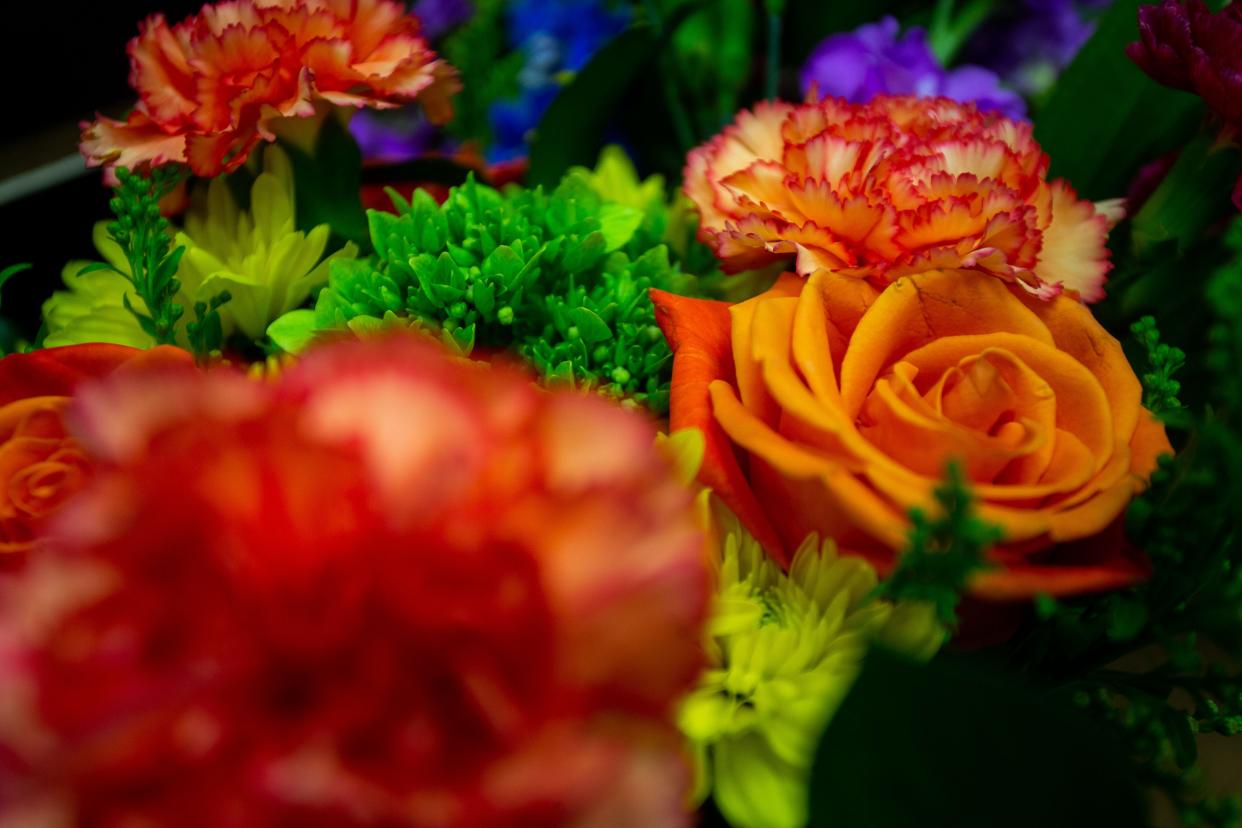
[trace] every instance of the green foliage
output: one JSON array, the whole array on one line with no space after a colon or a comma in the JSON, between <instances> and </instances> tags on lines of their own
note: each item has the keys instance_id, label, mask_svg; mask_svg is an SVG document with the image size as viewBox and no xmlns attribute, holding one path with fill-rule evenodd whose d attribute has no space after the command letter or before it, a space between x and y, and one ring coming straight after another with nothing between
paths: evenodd
<instances>
[{"instance_id":1,"label":"green foliage","mask_svg":"<svg viewBox=\"0 0 1242 828\"><path fill-rule=\"evenodd\" d=\"M976 517L972 505L972 497L959 465L951 462L947 468L945 481L934 491L940 512L937 516L929 516L920 509L911 509L908 544L891 576L877 588L877 594L890 599L927 602L935 606L940 622L948 626L956 625L956 608L972 576L988 566L985 555L988 549L1003 538L999 528Z\"/></svg>"},{"instance_id":2,"label":"green foliage","mask_svg":"<svg viewBox=\"0 0 1242 828\"><path fill-rule=\"evenodd\" d=\"M1242 824L1242 799L1235 795L1219 795L1209 792L1197 764L1197 735L1207 733L1234 735L1242 728L1242 696L1237 679L1216 668L1203 675L1175 676L1160 670L1138 675L1116 672L1101 673L1074 695L1077 705L1098 720L1111 724L1126 740L1143 785L1163 791L1184 825L1236 828ZM1186 705L1170 705L1170 698L1176 690L1190 699Z\"/></svg>"},{"instance_id":3,"label":"green foliage","mask_svg":"<svg viewBox=\"0 0 1242 828\"><path fill-rule=\"evenodd\" d=\"M1127 44L1138 39L1137 8L1144 0L1117 0L1100 20L1095 33L1064 72L1047 103L1035 116L1035 137L1052 160L1051 176L1067 178L1085 199L1113 198L1123 194L1138 166L1180 145L1195 129L1203 114L1203 103L1192 95L1160 86L1130 61L1123 50Z\"/></svg>"},{"instance_id":4,"label":"green foliage","mask_svg":"<svg viewBox=\"0 0 1242 828\"><path fill-rule=\"evenodd\" d=\"M331 226L333 239L330 245L333 249L341 247L346 240L365 247L367 242L367 227L361 200L361 181L362 159L359 147L340 119L331 114L324 119L315 136L313 151L308 153L291 140L280 142L292 166L296 196L296 227L308 233L321 225Z\"/></svg>"},{"instance_id":5,"label":"green foliage","mask_svg":"<svg viewBox=\"0 0 1242 828\"><path fill-rule=\"evenodd\" d=\"M0 289L13 277L32 268L31 263L19 263L11 265L0 270Z\"/></svg>"},{"instance_id":6,"label":"green foliage","mask_svg":"<svg viewBox=\"0 0 1242 828\"><path fill-rule=\"evenodd\" d=\"M1181 256L1198 241L1205 229L1234 212L1230 197L1234 183L1242 171L1242 153L1236 145L1219 140L1219 126L1209 123L1179 154L1176 161L1133 219L1133 240L1135 248L1142 253L1161 243L1173 242L1172 249Z\"/></svg>"},{"instance_id":7,"label":"green foliage","mask_svg":"<svg viewBox=\"0 0 1242 828\"><path fill-rule=\"evenodd\" d=\"M810 826L865 826L869 828L1051 828L1133 828L1147 824L1144 801L1125 753L1112 734L1079 711L1061 694L1039 690L985 663L943 656L923 666L873 649L852 690L828 726L819 747L811 783Z\"/></svg>"},{"instance_id":8,"label":"green foliage","mask_svg":"<svg viewBox=\"0 0 1242 828\"><path fill-rule=\"evenodd\" d=\"M176 275L185 247L172 248L171 224L160 214L159 201L176 187L182 176L182 169L170 165L155 168L146 176L121 168L117 168L118 185L109 205L117 219L108 226L108 232L121 248L130 267L129 278L149 313L143 313L134 308L126 295L124 302L126 308L135 316L143 330L159 344L175 344L175 328L184 311L181 305L173 300L181 287ZM100 264L91 269L112 269L109 265Z\"/></svg>"},{"instance_id":9,"label":"green foliage","mask_svg":"<svg viewBox=\"0 0 1242 828\"><path fill-rule=\"evenodd\" d=\"M517 91L517 77L526 57L521 51L507 52L504 26L504 0L475 0L473 17L444 41L442 52L447 61L457 69L462 83L462 90L453 98L454 116L445 129L456 138L490 144L492 136L488 109L493 102L512 97Z\"/></svg>"},{"instance_id":10,"label":"green foliage","mask_svg":"<svg viewBox=\"0 0 1242 828\"><path fill-rule=\"evenodd\" d=\"M661 38L653 26L644 24L629 28L604 46L592 58L558 94L538 125L531 146L528 179L532 184L553 185L573 164L591 164L603 140L604 131L623 94L642 69L653 60L661 46Z\"/></svg>"},{"instance_id":11,"label":"green foliage","mask_svg":"<svg viewBox=\"0 0 1242 828\"><path fill-rule=\"evenodd\" d=\"M0 355L8 354L20 349L26 344L20 340L15 331L8 321L0 318ZM0 291L13 276L31 269L32 265L28 263L19 263L0 269Z\"/></svg>"},{"instance_id":12,"label":"green foliage","mask_svg":"<svg viewBox=\"0 0 1242 828\"><path fill-rule=\"evenodd\" d=\"M1211 793L1196 763L1196 738L1200 733L1234 734L1242 724L1238 677L1211 666L1204 653L1242 655L1242 536L1237 505L1242 502L1242 387L1237 372L1242 360L1242 222L1236 222L1223 239L1235 257L1214 272L1206 284L1182 281L1182 290L1193 300L1205 303L1217 317L1208 327L1207 346L1185 354L1164 344L1150 319L1140 319L1133 329L1147 356L1146 403L1163 416L1180 448L1176 457L1163 457L1146 491L1132 503L1126 516L1126 535L1150 558L1154 574L1147 583L1105 596L1079 598L1044 606L1043 620L1012 645L1007 658L1030 673L1074 687L1081 708L1111 726L1127 743L1137 772L1144 783L1166 794L1185 826L1242 827L1240 800ZM1171 375L1184 362L1195 374L1204 405L1190 409L1178 402L1179 387ZM1155 666L1141 673L1122 672L1115 663L1134 652Z\"/></svg>"},{"instance_id":13,"label":"green foliage","mask_svg":"<svg viewBox=\"0 0 1242 828\"><path fill-rule=\"evenodd\" d=\"M209 356L219 351L223 342L223 327L219 311L220 307L232 299L231 294L226 289L211 298L209 302L196 301L194 306L195 320L187 325L187 337L193 352L200 363L205 362Z\"/></svg>"},{"instance_id":14,"label":"green foliage","mask_svg":"<svg viewBox=\"0 0 1242 828\"><path fill-rule=\"evenodd\" d=\"M750 77L756 50L751 38L759 29L755 5L747 0L718 0L699 4L672 36L672 49L665 57L659 82L671 85L673 95L680 95L687 105L694 134L698 140L704 140L731 120L741 105L741 96ZM682 7L693 4L680 0L662 0L657 4L665 19L672 19Z\"/></svg>"},{"instance_id":15,"label":"green foliage","mask_svg":"<svg viewBox=\"0 0 1242 828\"><path fill-rule=\"evenodd\" d=\"M367 326L365 319L408 318L434 330L460 351L509 348L531 362L546 382L595 388L606 394L632 399L660 413L667 410L671 355L654 319L649 288L684 289L689 279L670 262L666 247L654 244L639 252L630 244L638 228L636 221L602 224L610 212L582 175L569 175L553 192L513 188L503 193L472 180L452 191L442 207L420 190L409 204L393 193L399 215L371 211L369 219L376 256L373 260L333 262L329 286L320 293L316 308L317 329Z\"/></svg>"},{"instance_id":16,"label":"green foliage","mask_svg":"<svg viewBox=\"0 0 1242 828\"><path fill-rule=\"evenodd\" d=\"M1148 369L1142 376L1144 388L1144 405L1157 416L1181 407L1178 395L1181 389L1180 383L1172 377L1185 364L1185 353L1180 349L1161 342L1155 319L1151 316L1144 316L1131 326L1131 332L1145 349Z\"/></svg>"}]
</instances>

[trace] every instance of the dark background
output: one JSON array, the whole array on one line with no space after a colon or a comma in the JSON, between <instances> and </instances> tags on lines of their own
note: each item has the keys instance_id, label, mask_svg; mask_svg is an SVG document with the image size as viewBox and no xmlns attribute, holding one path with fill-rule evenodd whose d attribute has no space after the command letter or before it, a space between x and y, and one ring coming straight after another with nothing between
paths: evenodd
<instances>
[{"instance_id":1,"label":"dark background","mask_svg":"<svg viewBox=\"0 0 1242 828\"><path fill-rule=\"evenodd\" d=\"M65 3L19 0L5 5L5 45L0 51L0 77L7 78L2 102L4 127L0 132L0 181L76 153L79 121L93 118L96 111L120 117L135 99L128 86L127 42L138 33L138 21L157 10L164 12L172 23L198 10L204 0L117 0ZM88 174L16 202L0 205L0 268L28 261L35 269L18 275L3 289L1 312L24 336L33 337L37 329L40 303L60 284L61 267L72 258L95 258L90 236L94 221L108 217L107 193L96 170Z\"/></svg>"}]
</instances>

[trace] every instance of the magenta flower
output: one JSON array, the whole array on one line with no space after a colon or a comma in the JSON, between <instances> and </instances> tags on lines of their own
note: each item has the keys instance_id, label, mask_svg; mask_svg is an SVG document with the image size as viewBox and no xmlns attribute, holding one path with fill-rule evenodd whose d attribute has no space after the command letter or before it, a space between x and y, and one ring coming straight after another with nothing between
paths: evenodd
<instances>
[{"instance_id":1,"label":"magenta flower","mask_svg":"<svg viewBox=\"0 0 1242 828\"><path fill-rule=\"evenodd\" d=\"M1190 0L1184 3L1171 0L1139 8L1139 27L1141 40L1128 46L1127 53L1145 72L1160 83L1197 94L1222 118L1236 129L1242 130L1242 5L1233 3L1216 13L1211 12L1202 0Z\"/></svg>"}]
</instances>

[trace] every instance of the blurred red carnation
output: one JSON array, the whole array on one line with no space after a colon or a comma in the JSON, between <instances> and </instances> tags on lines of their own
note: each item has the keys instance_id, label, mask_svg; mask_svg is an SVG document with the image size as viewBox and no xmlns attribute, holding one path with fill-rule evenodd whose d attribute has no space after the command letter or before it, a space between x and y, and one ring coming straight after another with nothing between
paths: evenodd
<instances>
[{"instance_id":1,"label":"blurred red carnation","mask_svg":"<svg viewBox=\"0 0 1242 828\"><path fill-rule=\"evenodd\" d=\"M139 93L139 102L124 122L104 117L84 125L81 149L89 164L131 167L186 162L197 175L212 176L238 167L261 139L274 140L273 125L282 118L312 116L317 102L356 107L391 108L418 100L432 120L441 124L452 116L450 97L459 87L455 70L435 55L419 32L419 21L394 0L232 0L204 6L199 14L171 27L159 13L147 19L129 45L131 86Z\"/></svg>"},{"instance_id":2,"label":"blurred red carnation","mask_svg":"<svg viewBox=\"0 0 1242 828\"><path fill-rule=\"evenodd\" d=\"M0 360L0 568L20 564L26 553L40 545L42 528L67 499L84 487L91 472L91 464L66 430L62 415L77 387L84 382L105 377L134 360L142 364L191 361L188 352L165 346L146 351L117 345L93 343L11 354Z\"/></svg>"},{"instance_id":3,"label":"blurred red carnation","mask_svg":"<svg viewBox=\"0 0 1242 828\"><path fill-rule=\"evenodd\" d=\"M40 825L314 826L682 825L686 779L669 705L695 678L707 585L691 501L653 445L654 428L642 418L594 397L544 393L504 370L455 362L425 343L393 339L326 346L268 385L228 372L159 371L129 376L84 392L72 415L82 442L99 460L98 478L63 514L54 544L0 595L0 667L12 676L0 709L0 824L24 818Z\"/></svg>"}]
</instances>

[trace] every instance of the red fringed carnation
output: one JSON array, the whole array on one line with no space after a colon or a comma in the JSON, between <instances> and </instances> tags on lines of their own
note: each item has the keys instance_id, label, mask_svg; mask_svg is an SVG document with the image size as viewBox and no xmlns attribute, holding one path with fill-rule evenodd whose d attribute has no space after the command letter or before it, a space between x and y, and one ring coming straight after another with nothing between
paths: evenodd
<instances>
[{"instance_id":1,"label":"red fringed carnation","mask_svg":"<svg viewBox=\"0 0 1242 828\"><path fill-rule=\"evenodd\" d=\"M89 163L132 168L174 162L187 163L196 174L208 177L237 168L261 139L274 140L273 122L281 118L311 116L318 100L341 106L391 108L419 100L431 119L440 123L451 117L450 96L459 88L454 69L438 58L419 34L419 22L394 0L231 0L204 6L200 13L170 28L162 14L149 17L129 45L131 86L139 93L139 102L124 122L103 117L85 126L81 148Z\"/></svg>"},{"instance_id":2,"label":"red fringed carnation","mask_svg":"<svg viewBox=\"0 0 1242 828\"><path fill-rule=\"evenodd\" d=\"M594 397L544 393L504 370L455 362L425 343L390 340L327 346L269 385L223 371L132 374L84 393L75 410L78 435L100 464L96 482L65 511L56 543L0 595L0 666L8 677L0 714L0 823L41 825L314 826L682 825L686 774L668 717L672 701L694 681L707 584L690 498L653 446L654 428L642 418Z\"/></svg>"},{"instance_id":3,"label":"red fringed carnation","mask_svg":"<svg viewBox=\"0 0 1242 828\"><path fill-rule=\"evenodd\" d=\"M1081 200L1064 180L1046 181L1048 161L1033 138L1030 125L949 100L899 96L877 98L863 105L836 99L801 105L766 102L742 113L719 135L690 154L685 172L686 192L701 211L700 237L716 251L727 271L736 272L796 257L796 270L803 277L822 269L864 278L880 286L907 275L938 269L977 269L1016 283L1046 299L1066 290L1088 302L1100 299L1109 265L1106 243L1109 226L1119 217L1112 209Z\"/></svg>"}]
</instances>

